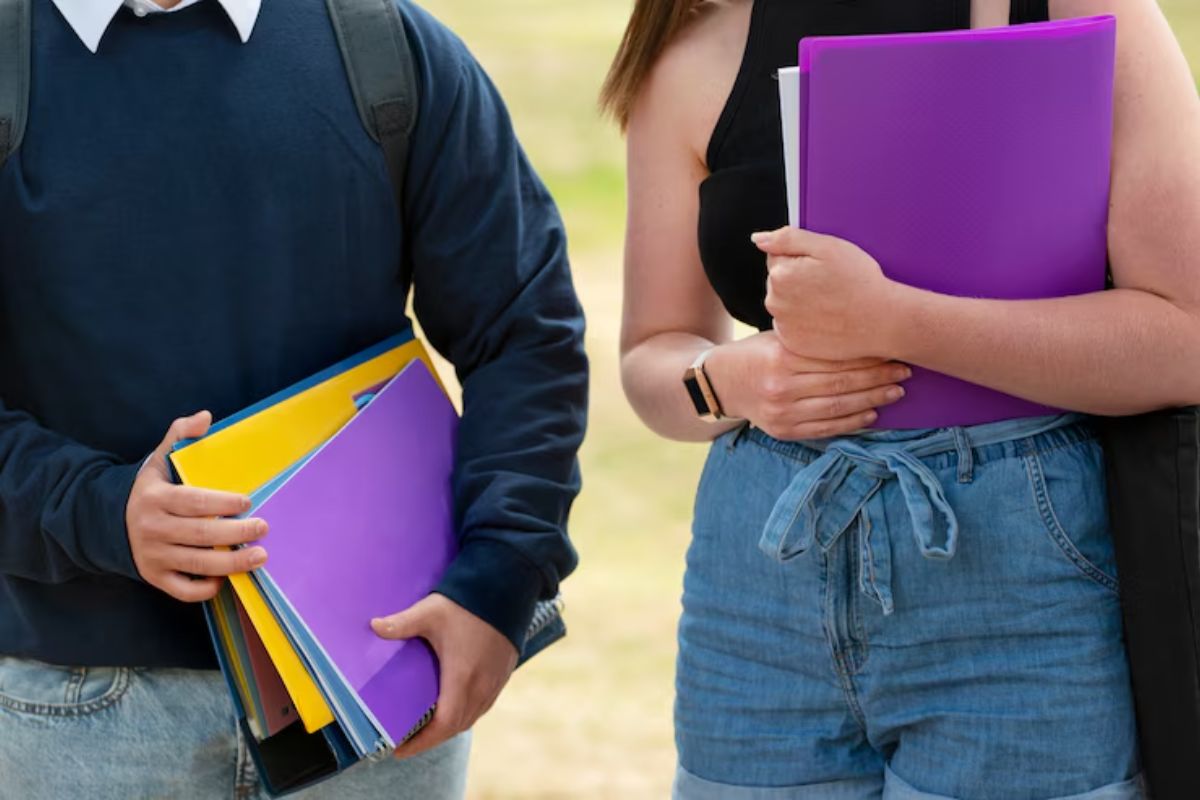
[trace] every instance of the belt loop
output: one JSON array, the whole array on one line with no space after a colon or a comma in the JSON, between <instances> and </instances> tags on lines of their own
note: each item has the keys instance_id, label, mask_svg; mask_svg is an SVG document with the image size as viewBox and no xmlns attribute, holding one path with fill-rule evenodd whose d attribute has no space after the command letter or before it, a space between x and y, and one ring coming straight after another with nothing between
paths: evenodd
<instances>
[{"instance_id":1,"label":"belt loop","mask_svg":"<svg viewBox=\"0 0 1200 800\"><path fill-rule=\"evenodd\" d=\"M748 421L743 423L735 430L734 435L730 437L727 446L727 452L731 453L735 450L744 434L747 432L750 427L750 423Z\"/></svg>"},{"instance_id":2,"label":"belt loop","mask_svg":"<svg viewBox=\"0 0 1200 800\"><path fill-rule=\"evenodd\" d=\"M952 428L955 442L955 447L958 459L958 483L972 483L974 466L972 446L969 437L965 428L960 426Z\"/></svg>"}]
</instances>

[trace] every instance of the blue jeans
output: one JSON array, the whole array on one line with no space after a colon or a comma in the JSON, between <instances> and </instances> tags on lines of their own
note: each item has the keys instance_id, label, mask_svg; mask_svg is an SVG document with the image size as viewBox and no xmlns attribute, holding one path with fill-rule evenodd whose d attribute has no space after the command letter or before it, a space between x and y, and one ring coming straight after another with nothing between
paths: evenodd
<instances>
[{"instance_id":1,"label":"blue jeans","mask_svg":"<svg viewBox=\"0 0 1200 800\"><path fill-rule=\"evenodd\" d=\"M77 797L89 800L135 800L139 798L231 798L257 800L266 796L236 729L228 687L218 672L168 669L67 668L0 656L0 800L58 800ZM392 798L399 800L458 800L464 796L470 735L463 735L432 751L403 762L385 755L359 764L340 775L293 796L301 800Z\"/></svg>"},{"instance_id":2,"label":"blue jeans","mask_svg":"<svg viewBox=\"0 0 1200 800\"><path fill-rule=\"evenodd\" d=\"M1141 797L1131 690L1123 644L1113 547L1108 527L1102 452L1087 422L1076 415L949 429L877 432L822 442L784 443L747 427L725 435L713 445L699 488L684 593L677 675L676 734L680 763L674 795L681 800L739 799L1040 800L1067 798L1118 800Z\"/></svg>"}]
</instances>

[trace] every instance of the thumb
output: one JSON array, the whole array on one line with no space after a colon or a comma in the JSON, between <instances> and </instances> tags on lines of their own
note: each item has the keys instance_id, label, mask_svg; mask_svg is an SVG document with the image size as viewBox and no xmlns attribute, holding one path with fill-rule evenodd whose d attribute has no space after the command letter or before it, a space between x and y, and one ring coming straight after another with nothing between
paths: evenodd
<instances>
[{"instance_id":1,"label":"thumb","mask_svg":"<svg viewBox=\"0 0 1200 800\"><path fill-rule=\"evenodd\" d=\"M371 626L374 632L382 638L392 640L411 639L425 636L430 632L429 617L422 600L408 609L385 617L371 619Z\"/></svg>"},{"instance_id":2,"label":"thumb","mask_svg":"<svg viewBox=\"0 0 1200 800\"><path fill-rule=\"evenodd\" d=\"M163 447L168 450L180 441L204 436L207 432L212 423L212 414L208 411L200 411L190 416L177 419L171 425L162 443Z\"/></svg>"},{"instance_id":3,"label":"thumb","mask_svg":"<svg viewBox=\"0 0 1200 800\"><path fill-rule=\"evenodd\" d=\"M772 231L755 232L751 237L752 242L767 255L799 257L804 256L817 257L832 245L835 239L829 236L789 226Z\"/></svg>"},{"instance_id":4,"label":"thumb","mask_svg":"<svg viewBox=\"0 0 1200 800\"><path fill-rule=\"evenodd\" d=\"M155 450L149 464L165 476L169 474L167 466L167 458L176 444L183 440L202 437L206 434L212 423L212 414L208 411L201 411L190 416L179 418L173 421L164 438Z\"/></svg>"}]
</instances>

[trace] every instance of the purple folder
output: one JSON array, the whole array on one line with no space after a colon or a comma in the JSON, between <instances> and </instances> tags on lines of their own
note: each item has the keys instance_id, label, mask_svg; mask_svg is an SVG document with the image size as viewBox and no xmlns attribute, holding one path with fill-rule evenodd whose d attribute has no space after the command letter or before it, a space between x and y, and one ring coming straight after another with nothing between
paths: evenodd
<instances>
[{"instance_id":1,"label":"purple folder","mask_svg":"<svg viewBox=\"0 0 1200 800\"><path fill-rule=\"evenodd\" d=\"M370 629L370 619L401 611L427 595L440 580L456 551L451 485L458 416L447 397L422 362L416 361L394 378L344 427L265 500L253 514L268 522L271 533L262 541L270 556L265 570L381 728L397 744L403 741L435 703L439 689L437 660L423 640L398 642L381 639Z\"/></svg>"},{"instance_id":2,"label":"purple folder","mask_svg":"<svg viewBox=\"0 0 1200 800\"><path fill-rule=\"evenodd\" d=\"M799 226L852 241L878 259L889 278L944 294L1005 299L1045 298L1094 292L1105 288L1116 22L1111 16L992 29L915 34L807 38L800 42L799 196L796 200ZM877 428L917 428L972 424L1052 413L1054 409L916 367L904 400L881 410Z\"/></svg>"}]
</instances>

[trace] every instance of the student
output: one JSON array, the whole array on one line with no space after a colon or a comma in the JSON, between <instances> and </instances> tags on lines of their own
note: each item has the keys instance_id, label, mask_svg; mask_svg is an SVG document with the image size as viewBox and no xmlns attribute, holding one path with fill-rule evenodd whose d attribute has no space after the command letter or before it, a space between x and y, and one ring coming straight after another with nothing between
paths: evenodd
<instances>
[{"instance_id":1,"label":"student","mask_svg":"<svg viewBox=\"0 0 1200 800\"><path fill-rule=\"evenodd\" d=\"M1200 102L1180 48L1153 0L1014 0L1015 22L1115 13L1119 29L1110 248L1116 290L1060 300L992 301L924 293L887 281L876 262L853 244L782 227L787 221L776 69L794 61L802 36L949 29L1008 22L1007 0L800 2L789 0L638 0L603 98L628 133L629 190L623 368L627 396L649 426L672 440L714 441L698 493L679 635L676 718L679 765L675 793L682 800L755 798L1028 800L1139 797L1139 759L1105 500L1102 454L1086 417L1070 414L952 429L861 432L900 394L911 363L1060 408L1102 416L1200 402L1200 157ZM818 536L812 547L786 540L788 561L769 556L759 540L790 531L767 526L773 512ZM697 363L705 369L718 403L690 396L682 378ZM935 528L957 524L957 549L940 547ZM755 335L733 341L731 316L760 329ZM703 419L697 411L723 411L725 419Z\"/></svg>"},{"instance_id":2,"label":"student","mask_svg":"<svg viewBox=\"0 0 1200 800\"><path fill-rule=\"evenodd\" d=\"M458 39L414 4L397 1L415 58L420 104L403 191L403 225L381 149L362 126L324 0L34 0L31 95L26 137L0 174L0 798L254 797L262 789L235 730L229 692L218 671L198 603L214 595L222 577L270 562L270 533L261 547L219 553L209 546L253 541L263 533L258 521L211 520L246 510L247 498L171 485L164 456L176 440L203 435L211 422L410 326L405 310L410 286L426 338L455 365L465 390L455 488L462 549L435 594L375 624L382 637L428 639L440 658L443 690L432 723L393 758L360 765L310 792L311 797L455 798L463 795L470 726L496 699L518 659L537 600L552 597L577 560L563 528L579 483L576 453L584 432L587 377L582 314L572 287L560 216L522 152L494 87Z\"/></svg>"}]
</instances>

